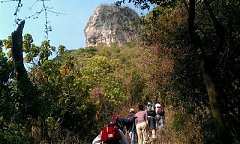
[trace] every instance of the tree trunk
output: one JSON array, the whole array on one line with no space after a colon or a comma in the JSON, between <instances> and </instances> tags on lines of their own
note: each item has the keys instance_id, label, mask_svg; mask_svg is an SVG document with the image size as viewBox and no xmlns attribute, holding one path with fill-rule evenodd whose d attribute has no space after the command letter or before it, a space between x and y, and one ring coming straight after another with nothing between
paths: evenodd
<instances>
[{"instance_id":1,"label":"tree trunk","mask_svg":"<svg viewBox=\"0 0 240 144\"><path fill-rule=\"evenodd\" d=\"M12 52L14 65L17 82L17 87L23 96L21 99L21 104L22 102L24 106L24 110L23 117L36 117L37 113L36 109L33 108L33 103L36 102L34 98L36 97L36 90L29 78L26 70L24 66L23 57L23 39L22 34L25 22L26 21L21 21L17 28L12 34ZM36 108L39 106L35 106Z\"/></svg>"},{"instance_id":2,"label":"tree trunk","mask_svg":"<svg viewBox=\"0 0 240 144\"><path fill-rule=\"evenodd\" d=\"M194 0L189 0L188 13L188 27L190 39L190 42L192 48L196 41L195 38L195 23L194 25L195 17L195 7L196 1Z\"/></svg>"},{"instance_id":3,"label":"tree trunk","mask_svg":"<svg viewBox=\"0 0 240 144\"><path fill-rule=\"evenodd\" d=\"M221 51L225 51L222 49L224 48L225 38L226 31L224 27L221 23L222 22L219 22L213 11L212 7L210 6L210 2L208 0L204 0L204 4L209 14L211 21L212 19L213 25L214 26L218 39L219 37L219 41L217 47L217 54L221 52Z\"/></svg>"},{"instance_id":4,"label":"tree trunk","mask_svg":"<svg viewBox=\"0 0 240 144\"><path fill-rule=\"evenodd\" d=\"M202 57L201 68L204 82L207 92L209 101L210 109L212 116L216 121L216 124L219 129L218 134L219 141L222 143L230 142L229 139L230 137L227 130L225 129L223 121L221 116L220 105L219 100L220 100L219 96L219 92L213 79L213 75L215 75L211 72L216 68L217 64L217 58L215 57L222 48L223 44L224 36L221 36L224 34L223 29L218 29L222 27L221 26L215 18L215 17L209 6L207 8L210 13L210 17L213 21L214 22L214 26L216 29L217 34L219 37L220 41L220 45L218 45L218 48L215 56L209 56L205 55L201 44L201 40L197 33L195 31L195 25L194 21L195 21L196 0L189 0L188 13L188 28L190 37L191 49L194 51L199 48L203 51ZM209 4L205 0L205 5Z\"/></svg>"},{"instance_id":5,"label":"tree trunk","mask_svg":"<svg viewBox=\"0 0 240 144\"><path fill-rule=\"evenodd\" d=\"M21 103L24 105L22 114L23 118L23 119L27 120L24 122L29 126L27 126L31 132L31 136L33 139L34 143L39 143L39 142L41 138L40 129L34 122L37 121L37 117L38 117L41 106L39 104L37 97L37 90L33 85L29 78L26 70L24 66L23 57L23 39L22 34L25 22L26 21L21 21L17 28L12 34L12 52L14 65L17 82L17 87L22 95L21 99Z\"/></svg>"},{"instance_id":6,"label":"tree trunk","mask_svg":"<svg viewBox=\"0 0 240 144\"><path fill-rule=\"evenodd\" d=\"M221 118L221 114L219 108L219 104L217 100L219 99L219 95L216 89L215 83L214 83L212 78L208 72L207 72L205 67L206 67L205 63L206 62L202 61L201 66L202 73L205 86L206 86L207 94L208 94L209 102L210 107L213 118L215 118L219 124L220 127L223 127L223 123Z\"/></svg>"},{"instance_id":7,"label":"tree trunk","mask_svg":"<svg viewBox=\"0 0 240 144\"><path fill-rule=\"evenodd\" d=\"M233 140L229 130L226 128L222 117L220 102L219 102L221 98L221 94L215 83L211 74L211 72L208 72L209 68L208 69L206 65L206 61L202 61L201 66L202 73L205 86L206 86L207 93L208 95L209 103L211 114L213 118L216 122L217 129L217 133L216 137L221 144L230 143L232 143L232 139Z\"/></svg>"},{"instance_id":8,"label":"tree trunk","mask_svg":"<svg viewBox=\"0 0 240 144\"><path fill-rule=\"evenodd\" d=\"M15 71L17 80L20 81L22 77L27 77L27 73L25 67L24 68L23 57L23 41L22 34L25 22L26 21L22 21L18 26L16 30L12 33L12 51L13 59L15 66Z\"/></svg>"}]
</instances>

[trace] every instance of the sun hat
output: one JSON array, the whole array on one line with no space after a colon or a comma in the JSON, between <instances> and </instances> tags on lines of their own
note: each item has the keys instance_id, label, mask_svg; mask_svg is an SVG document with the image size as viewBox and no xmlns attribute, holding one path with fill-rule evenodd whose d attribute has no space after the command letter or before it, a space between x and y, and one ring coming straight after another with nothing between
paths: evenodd
<instances>
[{"instance_id":1,"label":"sun hat","mask_svg":"<svg viewBox=\"0 0 240 144\"><path fill-rule=\"evenodd\" d=\"M135 112L134 108L130 108L130 112Z\"/></svg>"}]
</instances>

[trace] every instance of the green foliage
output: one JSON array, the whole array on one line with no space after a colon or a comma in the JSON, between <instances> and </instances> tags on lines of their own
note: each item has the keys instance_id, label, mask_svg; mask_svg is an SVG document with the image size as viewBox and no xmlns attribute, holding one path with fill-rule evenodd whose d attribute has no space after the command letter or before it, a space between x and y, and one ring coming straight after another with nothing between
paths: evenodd
<instances>
[{"instance_id":1,"label":"green foliage","mask_svg":"<svg viewBox=\"0 0 240 144\"><path fill-rule=\"evenodd\" d=\"M34 75L33 80L34 83L38 84L39 91L41 92L41 101L43 106L41 116L47 124L46 127L48 135L52 140L57 140L61 137L61 133L54 132L59 129L61 131L68 130L72 131L77 134L80 134L88 130L90 126L96 126L95 117L96 109L94 104L88 102L88 91L83 87L82 82L78 77L78 72L74 70L74 64L70 61L63 61L60 63L61 60L57 60L50 61L46 61L40 68L33 69L32 74ZM95 130L88 135L91 137L95 134ZM87 135L85 138L86 139L90 138Z\"/></svg>"},{"instance_id":2,"label":"green foliage","mask_svg":"<svg viewBox=\"0 0 240 144\"><path fill-rule=\"evenodd\" d=\"M7 55L8 53L8 57L12 57L12 54L10 50L8 49L12 48L12 40L11 36L8 36L8 38L3 40L2 41L2 46L3 46L7 49L5 50L9 50L8 51Z\"/></svg>"},{"instance_id":3,"label":"green foliage","mask_svg":"<svg viewBox=\"0 0 240 144\"><path fill-rule=\"evenodd\" d=\"M34 61L34 58L38 56L40 49L41 48L37 47L34 43L33 45L33 39L31 35L29 34L25 34L27 35L24 35L23 45L23 49L26 54L25 59L25 61L29 63Z\"/></svg>"},{"instance_id":4,"label":"green foliage","mask_svg":"<svg viewBox=\"0 0 240 144\"><path fill-rule=\"evenodd\" d=\"M48 40L43 41L40 46L36 46L38 45L34 44L34 40L31 34L25 34L23 37L23 51L25 55L24 59L26 63L28 63L32 64L36 66L37 65L42 65L44 62L48 60L51 55L56 51L56 48L50 44L50 41ZM3 40L3 46L8 49L12 48L12 38L9 36L8 38ZM64 47L65 46L61 45L59 47L59 55L61 55L64 51ZM8 56L9 58L13 57L10 55L12 55L10 50L8 50Z\"/></svg>"},{"instance_id":5,"label":"green foliage","mask_svg":"<svg viewBox=\"0 0 240 144\"><path fill-rule=\"evenodd\" d=\"M203 130L204 134L218 133L217 135L225 136L229 143L235 139L239 139L239 133L236 127L239 123L239 113L233 110L238 108L236 103L240 100L236 96L239 92L236 88L238 84L235 85L235 81L239 81L239 74L236 73L239 69L236 63L240 51L236 49L239 47L239 17L236 15L239 10L239 1L210 1L206 0L200 1L196 0L184 1L140 0L131 0L127 2L133 3L144 9L149 7L152 3L158 6L144 21L143 37L146 44L168 47L178 48L176 55L177 55L174 70L173 77L170 81L171 85L167 86L167 91L161 88L167 95L170 99L169 103L179 108L183 107L188 114L190 113L196 117L205 117L200 120L200 125L203 125L204 121L212 121L209 117L218 111L219 117L213 123L217 124L219 120L222 121L220 125L224 125L225 130L215 129L209 133L205 126ZM213 87L209 88L210 82L205 79L204 74L208 75ZM227 143L222 140L217 141L209 143ZM204 112L209 108L212 114ZM214 104L211 102L214 98ZM212 93L208 93L211 89ZM218 136L214 138L218 140ZM119 3L126 1L123 0ZM210 102L210 108L208 105Z\"/></svg>"},{"instance_id":6,"label":"green foliage","mask_svg":"<svg viewBox=\"0 0 240 144\"><path fill-rule=\"evenodd\" d=\"M130 96L131 94L131 100L135 103L139 102L141 100L138 98L141 98L143 94L144 82L140 74L136 71L134 72L133 73L131 83Z\"/></svg>"},{"instance_id":7,"label":"green foliage","mask_svg":"<svg viewBox=\"0 0 240 144\"><path fill-rule=\"evenodd\" d=\"M81 78L86 84L90 89L96 87L94 86L102 87L104 90L104 96L114 104L116 104L123 100L124 100L124 93L121 87L121 83L120 82L114 75L114 73L116 69L118 66L118 61L109 59L107 57L101 56L95 56L89 59L84 67L81 72Z\"/></svg>"},{"instance_id":8,"label":"green foliage","mask_svg":"<svg viewBox=\"0 0 240 144\"><path fill-rule=\"evenodd\" d=\"M12 46L12 41L11 36L8 36L8 38L3 40L3 43L4 47L9 48L13 47Z\"/></svg>"},{"instance_id":9,"label":"green foliage","mask_svg":"<svg viewBox=\"0 0 240 144\"><path fill-rule=\"evenodd\" d=\"M10 76L10 72L13 70L12 63L11 61L8 61L8 59L4 51L3 50L1 43L0 45L0 85L5 82L7 82Z\"/></svg>"},{"instance_id":10,"label":"green foliage","mask_svg":"<svg viewBox=\"0 0 240 144\"><path fill-rule=\"evenodd\" d=\"M0 86L0 100L1 98L0 105L0 140L2 143L13 144L21 144L30 143L30 139L26 133L26 128L23 119L23 112L22 114L23 108L23 104L20 99L21 99L22 95L19 90L18 90L16 85L16 81L12 80L10 82Z\"/></svg>"},{"instance_id":11,"label":"green foliage","mask_svg":"<svg viewBox=\"0 0 240 144\"><path fill-rule=\"evenodd\" d=\"M51 52L54 52L56 48L55 47L50 45L50 41L48 40L44 40L46 41L43 41L40 47L39 58L39 64L43 64L47 59L48 61L49 56L53 53Z\"/></svg>"},{"instance_id":12,"label":"green foliage","mask_svg":"<svg viewBox=\"0 0 240 144\"><path fill-rule=\"evenodd\" d=\"M172 123L172 128L174 129L179 133L181 133L183 129L185 124L184 123L185 121L184 120L185 118L183 114L181 113L177 113L176 115L175 113L174 119Z\"/></svg>"},{"instance_id":13,"label":"green foliage","mask_svg":"<svg viewBox=\"0 0 240 144\"><path fill-rule=\"evenodd\" d=\"M118 5L122 5L121 4L126 2L130 3L134 3L134 5L138 6L142 9L150 9L151 6L156 5L167 6L171 5L170 6L175 4L178 0L127 0L129 1L123 0L117 0L116 4Z\"/></svg>"},{"instance_id":14,"label":"green foliage","mask_svg":"<svg viewBox=\"0 0 240 144\"><path fill-rule=\"evenodd\" d=\"M67 48L63 45L59 45L58 49L59 55L60 56L62 56L64 53L66 49Z\"/></svg>"},{"instance_id":15,"label":"green foliage","mask_svg":"<svg viewBox=\"0 0 240 144\"><path fill-rule=\"evenodd\" d=\"M173 106L173 109L167 110L168 114L175 113L168 120L171 125L167 129L173 131L172 137L176 142L195 143L201 142L210 143L221 143L221 133L216 120L211 117L209 101L206 85L204 81L202 68L204 60L208 62L204 68L210 73L219 95L218 103L221 104L221 115L227 130L225 134L230 133L237 143L239 138L239 115L238 111L239 93L239 36L238 1L213 1L208 6L200 0L196 5L196 10L195 32L198 36L198 41L193 46L188 34L188 10L182 1L143 0L145 1L132 0L131 2L144 8L148 8L151 3L159 5L142 20L140 42L130 42L121 46L113 44L109 47L104 45L69 51L61 44L58 48L58 56L52 60L49 58L56 48L50 45L50 41L43 41L40 46L35 45L32 37L29 33L24 36L23 44L26 62L35 64L29 73L31 81L37 89L39 96L33 102L33 108L40 110L37 119L24 121L24 104L22 100L23 94L17 87L17 83L12 75L13 67L11 60L11 52L12 42L10 37L0 42L0 137L0 141L7 143L24 143L36 141L37 137L51 142L58 141L72 143L89 143L98 133L99 128L110 119L112 113L126 110L121 106L131 105L148 100L163 102L168 107ZM42 135L33 137L29 123L40 129ZM215 24L217 22L222 25L224 32L219 37L218 29ZM215 16L217 21L209 14L210 9ZM7 57L6 52L10 53Z\"/></svg>"},{"instance_id":16,"label":"green foliage","mask_svg":"<svg viewBox=\"0 0 240 144\"><path fill-rule=\"evenodd\" d=\"M18 125L14 123L2 123L3 119L1 120L0 121L1 125L2 124L0 131L0 139L1 143L10 144L30 144L30 142L29 138L26 137L24 132L24 128L20 125Z\"/></svg>"}]
</instances>

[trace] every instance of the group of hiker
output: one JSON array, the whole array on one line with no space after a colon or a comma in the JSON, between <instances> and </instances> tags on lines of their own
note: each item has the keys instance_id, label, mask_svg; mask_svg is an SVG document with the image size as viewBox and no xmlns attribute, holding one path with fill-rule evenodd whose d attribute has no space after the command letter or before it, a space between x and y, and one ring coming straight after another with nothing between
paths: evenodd
<instances>
[{"instance_id":1,"label":"group of hiker","mask_svg":"<svg viewBox=\"0 0 240 144\"><path fill-rule=\"evenodd\" d=\"M156 135L156 130L159 129L163 128L164 124L164 108L162 104L158 103L155 104L151 102L149 102L145 105L139 104L138 106L138 110L136 113L134 108L130 108L129 113L127 117L121 117L114 115L112 116L112 120L105 127L101 129L100 134L93 140L92 144L145 144L151 139L153 140L157 138Z\"/></svg>"}]
</instances>

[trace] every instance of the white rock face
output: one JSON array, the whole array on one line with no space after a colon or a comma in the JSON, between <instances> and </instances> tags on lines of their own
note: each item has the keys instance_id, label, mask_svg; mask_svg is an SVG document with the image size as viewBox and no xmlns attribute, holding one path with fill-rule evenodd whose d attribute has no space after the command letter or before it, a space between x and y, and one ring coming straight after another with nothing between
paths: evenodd
<instances>
[{"instance_id":1,"label":"white rock face","mask_svg":"<svg viewBox=\"0 0 240 144\"><path fill-rule=\"evenodd\" d=\"M137 13L133 10L127 7L119 7L112 5L111 6L107 5L102 5L98 7L97 7L93 15L90 17L88 22L85 28L86 46L88 47L91 46L96 46L99 44L105 44L109 45L112 43L122 44L126 42L128 42L135 39L137 35L137 24L136 24L139 19L139 17Z\"/></svg>"}]
</instances>

